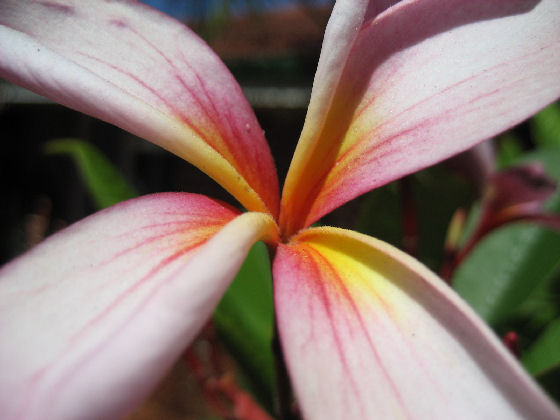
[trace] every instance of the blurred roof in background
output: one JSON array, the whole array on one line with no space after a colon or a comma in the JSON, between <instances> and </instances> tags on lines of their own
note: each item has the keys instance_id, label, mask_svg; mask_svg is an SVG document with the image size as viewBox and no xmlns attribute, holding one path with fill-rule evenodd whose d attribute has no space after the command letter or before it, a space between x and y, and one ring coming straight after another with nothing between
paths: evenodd
<instances>
[{"instance_id":1,"label":"blurred roof in background","mask_svg":"<svg viewBox=\"0 0 560 420\"><path fill-rule=\"evenodd\" d=\"M224 12L236 15L241 15L249 13L256 13L273 10L277 10L295 5L314 6L319 6L327 4L334 4L334 0L140 0L143 2L183 21L200 21Z\"/></svg>"},{"instance_id":2,"label":"blurred roof in background","mask_svg":"<svg viewBox=\"0 0 560 420\"><path fill-rule=\"evenodd\" d=\"M237 16L233 15L223 21L220 25L206 29L198 24L193 25L195 30L199 28L213 49L224 59L235 59L268 56L288 55L293 54L297 55L308 54L317 55L320 49L324 31L331 10L330 6L303 6L293 5L286 8L267 10L257 13L251 13Z\"/></svg>"},{"instance_id":3,"label":"blurred roof in background","mask_svg":"<svg viewBox=\"0 0 560 420\"><path fill-rule=\"evenodd\" d=\"M281 85L308 84L312 80L319 54L325 27L332 9L334 0L143 0L151 5L182 20L203 37L228 65L237 78L243 82L253 84L277 84Z\"/></svg>"},{"instance_id":4,"label":"blurred roof in background","mask_svg":"<svg viewBox=\"0 0 560 420\"><path fill-rule=\"evenodd\" d=\"M305 109L309 101L311 85L317 64L324 32L334 0L142 0L152 6L183 21L205 39L225 62L242 87L252 106L262 108ZM26 104L51 103L49 100L19 87L5 83L0 83L0 103Z\"/></svg>"}]
</instances>

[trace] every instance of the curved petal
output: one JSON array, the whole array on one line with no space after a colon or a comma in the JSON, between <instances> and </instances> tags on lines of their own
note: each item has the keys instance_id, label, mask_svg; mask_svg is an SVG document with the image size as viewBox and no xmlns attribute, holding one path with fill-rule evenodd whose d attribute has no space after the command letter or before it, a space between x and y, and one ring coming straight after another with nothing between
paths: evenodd
<instances>
[{"instance_id":1,"label":"curved petal","mask_svg":"<svg viewBox=\"0 0 560 420\"><path fill-rule=\"evenodd\" d=\"M521 121L560 95L560 3L555 0L444 0L409 0L400 2L361 26L358 35L346 48L350 51L347 59L337 64L345 69L335 83L327 77L331 70L319 68L314 85L333 91L331 100L326 103L324 113L309 113L284 189L281 207L281 225L283 230L293 233L349 200L373 188L444 159L504 130ZM345 23L334 14L328 26L356 25L359 21ZM316 101L324 103L324 99L313 92L310 108L314 110ZM329 51L333 41L326 37L323 49Z\"/></svg>"},{"instance_id":2,"label":"curved petal","mask_svg":"<svg viewBox=\"0 0 560 420\"><path fill-rule=\"evenodd\" d=\"M365 22L376 17L378 15L395 4L404 0L366 0L368 4L367 10L363 20ZM348 7L350 6L345 6Z\"/></svg>"},{"instance_id":3,"label":"curved petal","mask_svg":"<svg viewBox=\"0 0 560 420\"><path fill-rule=\"evenodd\" d=\"M368 10L368 0L339 0L335 4L325 32L323 44L318 65L313 84L312 93L302 133L299 140L283 187L279 222L283 233L288 236L302 227L311 203L300 201L304 198L313 198L313 186L316 182L317 177L323 172L324 161L313 156L326 157L327 148L323 147L324 140L319 135L326 124L329 111L336 93L336 88L344 71L344 63L348 60L350 53L350 46L355 42Z\"/></svg>"},{"instance_id":4,"label":"curved petal","mask_svg":"<svg viewBox=\"0 0 560 420\"><path fill-rule=\"evenodd\" d=\"M270 217L260 213L246 213L242 215L207 197L189 194L157 194L122 203L94 215L51 237L22 257L0 269L0 418L5 419L103 419L121 417L153 388L208 318L221 295L237 271L252 244L264 236L274 235L275 226Z\"/></svg>"},{"instance_id":5,"label":"curved petal","mask_svg":"<svg viewBox=\"0 0 560 420\"><path fill-rule=\"evenodd\" d=\"M161 146L189 161L212 177L242 203L248 210L269 212L276 216L278 204L278 187L275 167L262 131L239 86L224 65L203 41L182 24L138 2L86 0L4 0L0 8L0 76L37 92L65 105L107 121Z\"/></svg>"},{"instance_id":6,"label":"curved petal","mask_svg":"<svg viewBox=\"0 0 560 420\"><path fill-rule=\"evenodd\" d=\"M358 233L332 228L317 228L304 231L289 244L280 246L274 261L275 300L280 336L289 370L305 419L386 419L409 418L429 419L518 418L559 419L560 413L468 306L457 297L441 280L412 258L382 242Z\"/></svg>"}]
</instances>

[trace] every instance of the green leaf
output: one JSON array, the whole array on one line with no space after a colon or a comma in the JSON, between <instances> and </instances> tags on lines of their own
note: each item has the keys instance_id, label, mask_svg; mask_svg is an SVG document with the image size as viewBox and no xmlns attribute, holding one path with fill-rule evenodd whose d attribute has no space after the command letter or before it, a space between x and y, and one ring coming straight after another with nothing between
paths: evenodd
<instances>
[{"instance_id":1,"label":"green leaf","mask_svg":"<svg viewBox=\"0 0 560 420\"><path fill-rule=\"evenodd\" d=\"M99 209L108 207L122 201L139 196L135 190L124 178L121 174L107 158L95 147L86 141L78 139L58 139L47 142L44 149L47 154L54 155L67 155L73 159L81 174L93 199L95 204Z\"/></svg>"},{"instance_id":2,"label":"green leaf","mask_svg":"<svg viewBox=\"0 0 560 420\"><path fill-rule=\"evenodd\" d=\"M557 269L554 275L550 276L539 284L515 311L512 317L511 327L527 337L531 337L531 339L527 344L531 344L550 323L560 316L560 301L557 296L560 292L560 274ZM527 349L527 345L523 346Z\"/></svg>"},{"instance_id":3,"label":"green leaf","mask_svg":"<svg viewBox=\"0 0 560 420\"><path fill-rule=\"evenodd\" d=\"M560 238L555 234L542 228L521 224L512 224L488 235L473 251L455 273L452 281L457 292L489 323L495 325L502 321L514 311L541 282L553 273L559 262L557 257L560 253Z\"/></svg>"},{"instance_id":4,"label":"green leaf","mask_svg":"<svg viewBox=\"0 0 560 420\"><path fill-rule=\"evenodd\" d=\"M444 166L441 165L416 173L413 178L414 195L418 220L418 258L431 269L438 270L441 266L443 258L445 239L449 225L455 211L459 208L466 208L473 198L473 188L468 182Z\"/></svg>"},{"instance_id":5,"label":"green leaf","mask_svg":"<svg viewBox=\"0 0 560 420\"><path fill-rule=\"evenodd\" d=\"M511 166L516 160L518 160L522 152L521 140L511 131L510 131L500 136L497 140L497 144L499 145L496 160L496 166L501 169Z\"/></svg>"},{"instance_id":6,"label":"green leaf","mask_svg":"<svg viewBox=\"0 0 560 420\"><path fill-rule=\"evenodd\" d=\"M375 189L365 195L363 200L359 207L353 228L355 230L383 240L397 247L402 247L402 211L399 200L399 195L397 183L391 183L383 187Z\"/></svg>"},{"instance_id":7,"label":"green leaf","mask_svg":"<svg viewBox=\"0 0 560 420\"><path fill-rule=\"evenodd\" d=\"M274 385L274 362L271 345L273 333L274 314L273 309L271 268L267 248L263 243L257 242L253 247L232 284L222 299L215 312L213 319L218 332L234 356L240 363L253 385L252 390L263 401L269 404Z\"/></svg>"},{"instance_id":8,"label":"green leaf","mask_svg":"<svg viewBox=\"0 0 560 420\"><path fill-rule=\"evenodd\" d=\"M554 103L533 117L530 125L532 134L538 145L545 147L556 147L560 146L560 104Z\"/></svg>"},{"instance_id":9,"label":"green leaf","mask_svg":"<svg viewBox=\"0 0 560 420\"><path fill-rule=\"evenodd\" d=\"M542 374L537 376L536 378L538 382L546 391L558 404L560 401L560 366L555 368L547 371Z\"/></svg>"},{"instance_id":10,"label":"green leaf","mask_svg":"<svg viewBox=\"0 0 560 420\"><path fill-rule=\"evenodd\" d=\"M546 329L523 356L522 361L527 370L534 375L544 374L547 371L560 368L560 317L552 323Z\"/></svg>"},{"instance_id":11,"label":"green leaf","mask_svg":"<svg viewBox=\"0 0 560 420\"><path fill-rule=\"evenodd\" d=\"M418 253L417 258L429 267L435 270L440 266L443 256L443 246L449 222L457 208L464 207L472 200L473 190L467 182L443 166L439 165L419 172L408 178L405 182L409 182L411 187L406 193L411 194L410 200L417 222ZM358 231L383 240L399 248L403 247L403 196L402 179L365 194L353 228Z\"/></svg>"},{"instance_id":12,"label":"green leaf","mask_svg":"<svg viewBox=\"0 0 560 420\"><path fill-rule=\"evenodd\" d=\"M514 223L492 232L479 244L460 266L453 277L453 284L458 293L485 319L492 325L498 325L514 313L517 307L521 304L548 278L552 275L560 264L560 235L544 228L524 223ZM560 182L560 149L545 149L525 155L521 161L541 161L550 175ZM546 205L547 211L560 212L560 194L557 192Z\"/></svg>"}]
</instances>

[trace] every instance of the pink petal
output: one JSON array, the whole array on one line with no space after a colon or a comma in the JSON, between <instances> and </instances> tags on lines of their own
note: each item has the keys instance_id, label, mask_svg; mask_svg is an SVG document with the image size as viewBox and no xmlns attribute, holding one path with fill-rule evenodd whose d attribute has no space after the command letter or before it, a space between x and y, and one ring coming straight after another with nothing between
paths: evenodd
<instances>
[{"instance_id":1,"label":"pink petal","mask_svg":"<svg viewBox=\"0 0 560 420\"><path fill-rule=\"evenodd\" d=\"M289 244L279 246L274 265L275 300L280 336L289 371L305 419L388 419L407 418L430 419L560 419L560 412L532 381L491 332L466 304L438 278L415 260L387 244L358 233L332 228L317 228L304 231Z\"/></svg>"},{"instance_id":2,"label":"pink petal","mask_svg":"<svg viewBox=\"0 0 560 420\"><path fill-rule=\"evenodd\" d=\"M140 3L127 1L71 0L4 0L0 9L0 76L37 92L65 105L112 123L169 150L197 166L221 184L248 209L276 214L278 205L278 189L275 167L262 131L239 86L224 65L203 41L182 24Z\"/></svg>"},{"instance_id":3,"label":"pink petal","mask_svg":"<svg viewBox=\"0 0 560 420\"><path fill-rule=\"evenodd\" d=\"M236 211L204 196L168 193L148 196L122 203L94 215L51 237L22 257L5 266L0 273L0 418L5 419L106 419L122 416L151 391L208 318L221 295L237 271L252 244L275 226L269 216L259 213L248 213L238 216Z\"/></svg>"},{"instance_id":4,"label":"pink petal","mask_svg":"<svg viewBox=\"0 0 560 420\"><path fill-rule=\"evenodd\" d=\"M283 192L281 224L286 231L293 233L349 200L371 189L451 156L518 123L560 96L560 3L556 0L470 0L409 0L399 2L372 20L364 22L359 13L344 21L341 13L333 14L327 33L357 31L356 36L345 38L348 57L340 53L343 47L326 35L306 123ZM340 3L350 8L352 2Z\"/></svg>"}]
</instances>

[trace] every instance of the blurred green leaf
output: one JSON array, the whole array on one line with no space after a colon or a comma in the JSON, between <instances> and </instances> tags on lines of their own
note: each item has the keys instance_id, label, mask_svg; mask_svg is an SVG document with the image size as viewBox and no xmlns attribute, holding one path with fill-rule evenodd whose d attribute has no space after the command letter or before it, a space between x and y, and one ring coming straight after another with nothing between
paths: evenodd
<instances>
[{"instance_id":1,"label":"blurred green leaf","mask_svg":"<svg viewBox=\"0 0 560 420\"><path fill-rule=\"evenodd\" d=\"M464 178L460 177L443 165L439 165L417 173L413 177L414 196L417 208L418 226L418 259L435 271L440 269L443 258L445 237L454 212L459 208L466 208L472 200L474 192L473 188Z\"/></svg>"},{"instance_id":2,"label":"blurred green leaf","mask_svg":"<svg viewBox=\"0 0 560 420\"><path fill-rule=\"evenodd\" d=\"M439 165L419 172L408 178L406 182L410 182L411 187L409 191L412 195L411 200L417 219L418 259L436 271L441 263L443 256L443 246L448 226L454 212L460 207L465 207L472 200L473 190L466 181L442 165ZM383 240L399 248L403 248L403 189L400 180L374 190L365 195L355 222L354 229L358 231Z\"/></svg>"},{"instance_id":3,"label":"blurred green leaf","mask_svg":"<svg viewBox=\"0 0 560 420\"><path fill-rule=\"evenodd\" d=\"M274 362L271 345L273 333L273 314L272 283L271 270L267 248L263 243L257 242L253 247L232 284L222 299L215 312L213 319L218 332L246 372L253 385L252 390L261 400L270 404L270 399L274 385Z\"/></svg>"},{"instance_id":4,"label":"blurred green leaf","mask_svg":"<svg viewBox=\"0 0 560 420\"><path fill-rule=\"evenodd\" d=\"M515 224L500 229L488 235L473 251L460 266L453 277L454 288L488 323L495 325L502 321L516 309L538 285L552 273L559 264L558 256L560 252L560 239L557 235L542 228L520 224Z\"/></svg>"},{"instance_id":5,"label":"blurred green leaf","mask_svg":"<svg viewBox=\"0 0 560 420\"><path fill-rule=\"evenodd\" d=\"M522 361L527 370L534 375L538 375L555 368L560 368L560 317L552 323L546 329L523 356Z\"/></svg>"},{"instance_id":6,"label":"blurred green leaf","mask_svg":"<svg viewBox=\"0 0 560 420\"><path fill-rule=\"evenodd\" d=\"M551 276L560 265L560 235L544 228L524 223L514 223L489 234L473 251L460 266L453 277L453 284L458 293L485 319L492 325L497 325L513 313L545 280ZM560 182L560 149L550 148L541 150L525 155L521 161L541 161L550 175ZM560 194L557 192L546 205L547 211L560 212Z\"/></svg>"},{"instance_id":7,"label":"blurred green leaf","mask_svg":"<svg viewBox=\"0 0 560 420\"><path fill-rule=\"evenodd\" d=\"M497 140L498 148L498 152L496 158L496 168L501 169L511 166L515 161L519 159L523 151L520 139L510 131L500 136Z\"/></svg>"},{"instance_id":8,"label":"blurred green leaf","mask_svg":"<svg viewBox=\"0 0 560 420\"><path fill-rule=\"evenodd\" d=\"M557 404L560 402L560 366L558 366L553 369L547 371L542 374L537 376L536 378L538 382L546 391L548 395L555 399Z\"/></svg>"},{"instance_id":9,"label":"blurred green leaf","mask_svg":"<svg viewBox=\"0 0 560 420\"><path fill-rule=\"evenodd\" d=\"M378 188L366 194L359 208L354 226L354 230L370 235L388 242L397 247L402 247L402 240L403 236L402 227L402 210L400 204L397 183L391 183L383 187Z\"/></svg>"},{"instance_id":10,"label":"blurred green leaf","mask_svg":"<svg viewBox=\"0 0 560 420\"><path fill-rule=\"evenodd\" d=\"M78 139L57 139L49 141L45 145L45 153L52 155L67 155L73 159L81 174L94 201L96 206L100 209L108 207L122 201L139 196L135 190L124 178L121 174L107 158L95 147L86 141Z\"/></svg>"},{"instance_id":11,"label":"blurred green leaf","mask_svg":"<svg viewBox=\"0 0 560 420\"><path fill-rule=\"evenodd\" d=\"M532 136L540 147L560 147L560 106L558 103L554 103L537 114L532 118L530 124Z\"/></svg>"},{"instance_id":12,"label":"blurred green leaf","mask_svg":"<svg viewBox=\"0 0 560 420\"><path fill-rule=\"evenodd\" d=\"M519 332L524 336L529 338L523 347L528 348L547 326L557 318L560 317L560 299L557 298L560 296L560 273L558 268L553 275L548 277L531 292L531 293L515 311L508 326Z\"/></svg>"}]
</instances>

